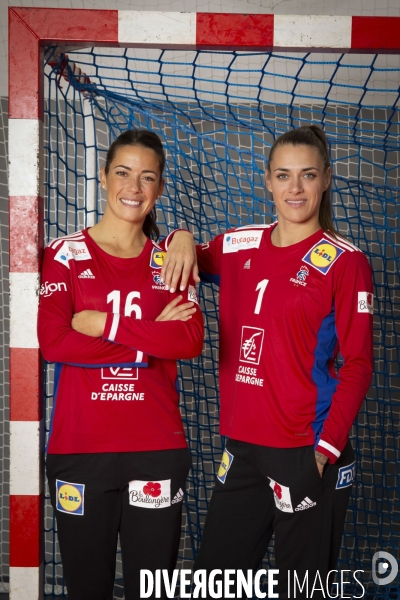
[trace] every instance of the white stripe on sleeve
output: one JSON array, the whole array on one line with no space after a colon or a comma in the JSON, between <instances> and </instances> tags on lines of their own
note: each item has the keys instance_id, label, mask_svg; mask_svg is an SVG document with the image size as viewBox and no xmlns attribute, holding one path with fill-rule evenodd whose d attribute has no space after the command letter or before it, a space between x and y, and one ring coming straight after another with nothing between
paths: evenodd
<instances>
[{"instance_id":1,"label":"white stripe on sleeve","mask_svg":"<svg viewBox=\"0 0 400 600\"><path fill-rule=\"evenodd\" d=\"M114 341L116 336L119 323L120 316L118 313L114 313L113 315L113 319L109 337L108 336L109 341Z\"/></svg>"},{"instance_id":2,"label":"white stripe on sleeve","mask_svg":"<svg viewBox=\"0 0 400 600\"><path fill-rule=\"evenodd\" d=\"M318 443L318 445L328 450L334 455L337 457L340 457L341 453L342 452L340 452L330 444L324 441L325 440L320 440Z\"/></svg>"}]
</instances>

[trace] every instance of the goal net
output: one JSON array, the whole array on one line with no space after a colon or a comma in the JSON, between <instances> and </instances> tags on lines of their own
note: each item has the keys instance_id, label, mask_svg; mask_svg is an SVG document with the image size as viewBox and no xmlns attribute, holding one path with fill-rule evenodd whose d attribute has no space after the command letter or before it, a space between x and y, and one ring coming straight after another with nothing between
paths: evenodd
<instances>
[{"instance_id":1,"label":"goal net","mask_svg":"<svg viewBox=\"0 0 400 600\"><path fill-rule=\"evenodd\" d=\"M156 209L163 236L174 227L187 227L201 243L231 227L274 220L274 208L264 189L263 178L268 150L276 137L291 128L311 123L322 125L328 137L333 165L332 198L337 229L366 253L373 267L376 301L374 323L375 377L351 435L356 455L356 472L338 569L365 570L362 581L373 599L397 592L393 586L374 586L371 577L371 558L375 551L385 550L395 555L400 542L394 514L399 510L399 476L396 455L399 415L399 351L395 342L395 323L399 316L400 116L399 93L400 61L397 55L159 50L147 49L84 49L61 56L55 48L47 48L45 123L45 236L47 241L95 223L102 215L105 201L97 178L109 145L121 131L132 128L150 128L161 137L167 154L165 191ZM199 545L204 519L223 448L218 429L218 289L208 284L200 285L200 296L206 321L206 340L202 356L190 362L180 361L181 408L193 462L185 503L179 567L190 567ZM45 594L59 596L65 595L55 522L47 493L45 512ZM46 372L46 409L48 422L51 413L52 373L50 365ZM123 597L121 564L118 560L115 598ZM272 548L265 559L272 567L274 559Z\"/></svg>"}]
</instances>

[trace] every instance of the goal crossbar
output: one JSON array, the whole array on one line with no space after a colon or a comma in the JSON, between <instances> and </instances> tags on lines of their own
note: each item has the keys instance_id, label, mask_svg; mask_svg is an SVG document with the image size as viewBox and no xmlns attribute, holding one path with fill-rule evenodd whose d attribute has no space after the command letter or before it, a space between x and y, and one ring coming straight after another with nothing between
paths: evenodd
<instances>
[{"instance_id":1,"label":"goal crossbar","mask_svg":"<svg viewBox=\"0 0 400 600\"><path fill-rule=\"evenodd\" d=\"M43 70L45 45L58 46L67 51L69 47L134 47L168 49L264 50L329 52L400 53L400 17L303 16L295 15L147 12L137 11L25 8L9 8L9 201L10 223L10 516L10 597L14 600L27 597L34 599L42 596L42 505L43 487L41 462L43 433L42 389L40 356L36 332L36 323L41 253L43 245L43 149L42 134L44 95Z\"/></svg>"}]
</instances>

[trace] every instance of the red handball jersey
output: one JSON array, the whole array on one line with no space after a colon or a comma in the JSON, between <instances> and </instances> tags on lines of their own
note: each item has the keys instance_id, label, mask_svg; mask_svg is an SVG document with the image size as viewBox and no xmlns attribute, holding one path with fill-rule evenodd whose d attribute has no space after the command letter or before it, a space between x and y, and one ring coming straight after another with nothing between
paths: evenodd
<instances>
[{"instance_id":1,"label":"red handball jersey","mask_svg":"<svg viewBox=\"0 0 400 600\"><path fill-rule=\"evenodd\" d=\"M193 357L201 354L203 339L203 322L194 285L190 285L181 302L195 301L196 312L189 321L154 321L164 308L176 295L165 290L160 278L164 255L157 244L149 240L137 258L118 258L105 253L89 236L87 230L51 242L45 250L40 295L38 330L40 347L45 359L55 363L54 401L48 452L54 454L144 451L187 447L178 406L178 396L176 359ZM95 338L74 331L70 326L73 314L86 309L108 312L103 338Z\"/></svg>"},{"instance_id":2,"label":"red handball jersey","mask_svg":"<svg viewBox=\"0 0 400 600\"><path fill-rule=\"evenodd\" d=\"M221 400L220 429L222 435L256 444L275 447L298 447L312 444L334 464L347 442L348 434L370 384L372 372L372 320L373 304L371 268L365 256L358 248L341 238L337 239L321 230L299 243L283 248L271 245L271 233L274 225L245 227L220 235L210 242L197 247L199 266L203 278L220 284L220 396ZM335 373L334 362L339 350L343 359L343 366Z\"/></svg>"}]
</instances>

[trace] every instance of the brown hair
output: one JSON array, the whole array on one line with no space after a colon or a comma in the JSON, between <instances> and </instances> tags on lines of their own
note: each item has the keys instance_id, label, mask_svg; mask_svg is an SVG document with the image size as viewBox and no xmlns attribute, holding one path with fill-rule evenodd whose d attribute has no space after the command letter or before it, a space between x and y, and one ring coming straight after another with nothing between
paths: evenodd
<instances>
[{"instance_id":1,"label":"brown hair","mask_svg":"<svg viewBox=\"0 0 400 600\"><path fill-rule=\"evenodd\" d=\"M106 161L104 169L106 177L111 164L119 148L125 146L140 146L153 150L157 156L159 162L160 174L160 182L161 182L166 160L164 149L161 141L158 135L149 130L137 130L128 130L119 135L115 141L111 145L106 156ZM158 239L160 234L159 229L156 223L156 210L154 206L152 210L146 217L142 228L145 235L150 238Z\"/></svg>"},{"instance_id":2,"label":"brown hair","mask_svg":"<svg viewBox=\"0 0 400 600\"><path fill-rule=\"evenodd\" d=\"M306 145L317 149L324 163L325 171L331 166L327 139L322 129L315 125L309 125L288 131L276 139L270 150L267 169L270 173L270 163L272 162L274 153L277 147L285 145ZM319 212L319 224L322 229L336 236L340 235L337 230L333 222L332 216L331 199L331 185L329 184L328 188L323 192Z\"/></svg>"}]
</instances>

